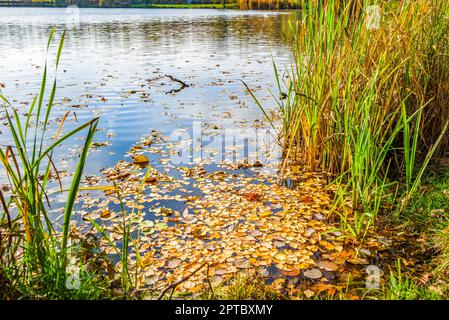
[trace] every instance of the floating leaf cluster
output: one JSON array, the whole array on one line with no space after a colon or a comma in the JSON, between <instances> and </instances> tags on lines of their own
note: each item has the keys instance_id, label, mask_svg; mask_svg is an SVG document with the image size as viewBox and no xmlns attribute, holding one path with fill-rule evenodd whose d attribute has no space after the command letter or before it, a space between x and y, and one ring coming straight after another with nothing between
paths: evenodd
<instances>
[{"instance_id":1,"label":"floating leaf cluster","mask_svg":"<svg viewBox=\"0 0 449 320\"><path fill-rule=\"evenodd\" d=\"M138 286L154 293L186 276L190 277L175 288L177 294L196 296L209 287L229 282L237 274L242 272L263 277L272 288L286 294L307 297L324 291L331 293L343 287L347 278L348 266L368 264L344 240L332 224L326 221L331 205L331 192L325 188L325 181L319 173L302 173L302 180L294 190L280 185L275 177L258 172L263 165L257 162L244 168L253 174L232 172L227 165L223 170L207 171L203 165L187 167L174 167L178 172L177 178L149 166L152 153L169 155L157 146L165 142L153 132L130 151L131 161L119 161L114 167L104 170L102 178L94 182L98 184L115 182L116 187L103 187L104 196L85 194L81 197L85 211L80 212L85 220L92 219L99 221L114 241L121 242L122 217L117 209L121 203L127 212L125 219L130 225L135 239L130 245L130 270L137 270ZM103 240L104 252L114 253L108 242ZM202 263L208 266L191 275ZM168 167L171 163L166 158L159 160Z\"/></svg>"}]
</instances>

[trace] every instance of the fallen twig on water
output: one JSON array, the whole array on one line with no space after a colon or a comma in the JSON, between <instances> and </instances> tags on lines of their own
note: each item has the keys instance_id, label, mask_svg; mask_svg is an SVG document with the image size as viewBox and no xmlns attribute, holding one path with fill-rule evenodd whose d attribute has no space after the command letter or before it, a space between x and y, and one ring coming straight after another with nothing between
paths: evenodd
<instances>
[{"instance_id":1,"label":"fallen twig on water","mask_svg":"<svg viewBox=\"0 0 449 320\"><path fill-rule=\"evenodd\" d=\"M157 298L157 300L161 300L164 296L169 290L173 290L174 291L178 285L184 282L190 278L190 277L196 273L201 269L208 263L206 262L203 263L203 264L191 273L190 274L175 282L166 287L159 295Z\"/></svg>"},{"instance_id":2,"label":"fallen twig on water","mask_svg":"<svg viewBox=\"0 0 449 320\"><path fill-rule=\"evenodd\" d=\"M178 83L181 84L181 87L177 89L173 89L165 93L167 94L176 93L186 88L191 86L185 83L185 82L174 77L170 75L164 75L169 78L173 81Z\"/></svg>"}]
</instances>

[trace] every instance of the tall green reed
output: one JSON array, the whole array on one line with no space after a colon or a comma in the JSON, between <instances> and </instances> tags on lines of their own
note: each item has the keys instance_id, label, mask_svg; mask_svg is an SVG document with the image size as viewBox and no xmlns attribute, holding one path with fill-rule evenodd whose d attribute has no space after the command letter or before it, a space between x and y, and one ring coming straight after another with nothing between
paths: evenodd
<instances>
[{"instance_id":1,"label":"tall green reed","mask_svg":"<svg viewBox=\"0 0 449 320\"><path fill-rule=\"evenodd\" d=\"M447 35L449 30L449 3L441 0L397 1L347 1L329 0L318 5L312 1L302 1L302 15L300 21L291 25L293 50L295 62L282 86L286 88L288 98L278 103L283 120L283 129L280 134L285 152L284 170L288 160L297 155L310 171L324 171L333 175L337 191L333 211L340 216L344 228L355 237L363 238L374 223L378 214L397 190L406 197L410 197L418 188L422 174L433 155L448 149L449 138L445 133L449 119L449 109L446 104L449 97L449 48ZM367 7L376 4L381 16L378 28L370 28ZM279 74L275 67L275 75L279 85Z\"/></svg>"},{"instance_id":2,"label":"tall green reed","mask_svg":"<svg viewBox=\"0 0 449 320\"><path fill-rule=\"evenodd\" d=\"M125 290L125 294L130 294L128 293L139 288L139 278L140 262L142 258L140 254L139 248L141 233L141 210L137 208L137 214L136 209L141 195L145 186L145 182L151 172L151 168L148 168L136 193L131 212L128 215L119 188L114 181L114 185L115 193L119 202L122 219L120 227L122 232L120 246L115 242L106 229L94 220L90 219L91 223L107 242L119 257L121 265L119 269L121 284ZM130 270L131 260L129 256L130 252L130 248L133 249L137 259L134 262L134 274ZM131 233L131 228L133 221L136 217L138 222L137 234L134 238Z\"/></svg>"},{"instance_id":3,"label":"tall green reed","mask_svg":"<svg viewBox=\"0 0 449 320\"><path fill-rule=\"evenodd\" d=\"M54 103L57 84L57 74L66 33L63 30L56 55L55 71L56 75L51 88L50 94L46 98L48 64L45 62L43 74L39 93L33 99L25 119L20 118L18 111L14 108L7 98L0 93L0 98L5 104L4 110L12 140L10 145L0 148L0 161L6 173L6 178L9 184L10 196L6 196L0 191L3 213L1 219L2 227L5 219L8 221L5 233L9 235L10 242L2 248L2 268L6 267L14 272L18 287L31 285L37 275L42 286L48 286L49 293L65 292L68 243L71 219L89 149L98 124L98 118L89 121L64 134L60 134L68 113L64 117L55 136L47 142L49 121ZM74 173L66 202L63 219L62 231L58 230L48 214L48 200L47 187L53 170L62 188L59 175L53 160L53 151L65 141L83 130L87 130L84 145ZM48 54L55 32L55 27L50 32L47 48ZM16 218L12 220L11 214L16 214ZM34 120L34 131L30 129Z\"/></svg>"}]
</instances>

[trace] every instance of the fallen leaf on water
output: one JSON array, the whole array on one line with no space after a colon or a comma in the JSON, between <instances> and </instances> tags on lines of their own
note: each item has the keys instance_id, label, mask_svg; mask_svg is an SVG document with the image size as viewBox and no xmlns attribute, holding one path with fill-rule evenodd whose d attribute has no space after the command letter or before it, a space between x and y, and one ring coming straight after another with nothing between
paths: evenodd
<instances>
[{"instance_id":1,"label":"fallen leaf on water","mask_svg":"<svg viewBox=\"0 0 449 320\"><path fill-rule=\"evenodd\" d=\"M287 271L283 270L282 273L287 276L290 276L295 277L299 275L300 274L300 270L298 269L293 269L289 271Z\"/></svg>"},{"instance_id":2,"label":"fallen leaf on water","mask_svg":"<svg viewBox=\"0 0 449 320\"><path fill-rule=\"evenodd\" d=\"M195 293L196 293L202 290L204 288L200 285L197 285L197 286L190 288L190 292Z\"/></svg>"},{"instance_id":3,"label":"fallen leaf on water","mask_svg":"<svg viewBox=\"0 0 449 320\"><path fill-rule=\"evenodd\" d=\"M357 258L355 258L347 260L350 263L356 265L365 265L369 263L370 262L366 259L359 257Z\"/></svg>"},{"instance_id":4,"label":"fallen leaf on water","mask_svg":"<svg viewBox=\"0 0 449 320\"><path fill-rule=\"evenodd\" d=\"M310 298L314 295L316 295L314 294L316 293L311 290L308 289L303 292L306 297L309 298Z\"/></svg>"},{"instance_id":5,"label":"fallen leaf on water","mask_svg":"<svg viewBox=\"0 0 449 320\"><path fill-rule=\"evenodd\" d=\"M103 209L100 213L100 217L103 219L107 219L111 217L111 211L107 209Z\"/></svg>"},{"instance_id":6,"label":"fallen leaf on water","mask_svg":"<svg viewBox=\"0 0 449 320\"><path fill-rule=\"evenodd\" d=\"M176 258L173 258L168 261L167 266L168 269L172 269L176 268L180 266L182 261L180 259Z\"/></svg>"},{"instance_id":7,"label":"fallen leaf on water","mask_svg":"<svg viewBox=\"0 0 449 320\"><path fill-rule=\"evenodd\" d=\"M291 253L291 251L287 250L282 250L278 252L274 257L275 258L278 260L286 260Z\"/></svg>"},{"instance_id":8,"label":"fallen leaf on water","mask_svg":"<svg viewBox=\"0 0 449 320\"><path fill-rule=\"evenodd\" d=\"M171 216L174 215L174 210L173 210L169 208L164 207L160 207L158 211L159 211L159 214L167 216Z\"/></svg>"},{"instance_id":9,"label":"fallen leaf on water","mask_svg":"<svg viewBox=\"0 0 449 320\"><path fill-rule=\"evenodd\" d=\"M154 227L154 222L149 220L145 220L143 221L142 221L140 225L141 229L147 228L151 228Z\"/></svg>"},{"instance_id":10,"label":"fallen leaf on water","mask_svg":"<svg viewBox=\"0 0 449 320\"><path fill-rule=\"evenodd\" d=\"M251 267L251 264L248 259L243 258L243 259L236 260L234 263L235 263L235 267L239 268L240 269L246 269Z\"/></svg>"},{"instance_id":11,"label":"fallen leaf on water","mask_svg":"<svg viewBox=\"0 0 449 320\"><path fill-rule=\"evenodd\" d=\"M322 272L318 269L311 269L304 271L303 276L310 279L318 279L322 277Z\"/></svg>"},{"instance_id":12,"label":"fallen leaf on water","mask_svg":"<svg viewBox=\"0 0 449 320\"><path fill-rule=\"evenodd\" d=\"M301 196L299 199L301 202L306 203L310 203L314 202L314 198L312 196L308 195L303 195L305 196Z\"/></svg>"},{"instance_id":13,"label":"fallen leaf on water","mask_svg":"<svg viewBox=\"0 0 449 320\"><path fill-rule=\"evenodd\" d=\"M138 155L133 157L133 163L141 167L144 167L148 165L149 161L148 157L147 157L144 155Z\"/></svg>"},{"instance_id":14,"label":"fallen leaf on water","mask_svg":"<svg viewBox=\"0 0 449 320\"><path fill-rule=\"evenodd\" d=\"M243 194L245 198L249 201L260 201L262 199L262 195L255 192L251 192L249 193L245 193Z\"/></svg>"},{"instance_id":15,"label":"fallen leaf on water","mask_svg":"<svg viewBox=\"0 0 449 320\"><path fill-rule=\"evenodd\" d=\"M273 212L268 211L266 212L264 212L260 214L260 217L264 218L262 217L267 217L273 214L271 213Z\"/></svg>"},{"instance_id":16,"label":"fallen leaf on water","mask_svg":"<svg viewBox=\"0 0 449 320\"><path fill-rule=\"evenodd\" d=\"M237 271L237 268L235 267L230 267L226 269L221 269L215 270L215 274L217 275L221 275L233 273Z\"/></svg>"},{"instance_id":17,"label":"fallen leaf on water","mask_svg":"<svg viewBox=\"0 0 449 320\"><path fill-rule=\"evenodd\" d=\"M145 182L148 183L155 183L157 182L157 178L153 177L150 177L146 178Z\"/></svg>"},{"instance_id":18,"label":"fallen leaf on water","mask_svg":"<svg viewBox=\"0 0 449 320\"><path fill-rule=\"evenodd\" d=\"M166 228L168 227L166 223L162 222L161 222L154 224L154 228L161 230Z\"/></svg>"},{"instance_id":19,"label":"fallen leaf on water","mask_svg":"<svg viewBox=\"0 0 449 320\"><path fill-rule=\"evenodd\" d=\"M341 287L339 287L327 284L321 283L320 283L311 287L311 291L312 290L318 293L325 291L329 294L332 295L336 293L337 289L341 289Z\"/></svg>"},{"instance_id":20,"label":"fallen leaf on water","mask_svg":"<svg viewBox=\"0 0 449 320\"><path fill-rule=\"evenodd\" d=\"M193 231L193 235L194 237L199 239L203 238L207 236L207 231L203 228L199 227L195 227Z\"/></svg>"},{"instance_id":21,"label":"fallen leaf on water","mask_svg":"<svg viewBox=\"0 0 449 320\"><path fill-rule=\"evenodd\" d=\"M318 267L324 270L329 271L334 271L338 269L338 265L330 261L324 260L322 260L317 263L317 265Z\"/></svg>"},{"instance_id":22,"label":"fallen leaf on water","mask_svg":"<svg viewBox=\"0 0 449 320\"><path fill-rule=\"evenodd\" d=\"M187 289L187 290L192 288L195 287L195 283L191 281L186 281L183 285L184 288Z\"/></svg>"},{"instance_id":23,"label":"fallen leaf on water","mask_svg":"<svg viewBox=\"0 0 449 320\"><path fill-rule=\"evenodd\" d=\"M319 244L326 248L328 250L333 250L335 249L335 245L329 242L325 241L319 241Z\"/></svg>"},{"instance_id":24,"label":"fallen leaf on water","mask_svg":"<svg viewBox=\"0 0 449 320\"><path fill-rule=\"evenodd\" d=\"M189 216L189 210L187 206L183 211L182 214L183 217L186 218Z\"/></svg>"},{"instance_id":25,"label":"fallen leaf on water","mask_svg":"<svg viewBox=\"0 0 449 320\"><path fill-rule=\"evenodd\" d=\"M316 232L316 230L312 228L308 227L308 229L307 227L304 233L305 236L308 237L314 233Z\"/></svg>"},{"instance_id":26,"label":"fallen leaf on water","mask_svg":"<svg viewBox=\"0 0 449 320\"><path fill-rule=\"evenodd\" d=\"M148 285L154 285L159 279L160 278L156 275L152 275L150 276L145 278L145 284Z\"/></svg>"},{"instance_id":27,"label":"fallen leaf on water","mask_svg":"<svg viewBox=\"0 0 449 320\"><path fill-rule=\"evenodd\" d=\"M319 220L323 220L325 217L323 214L317 213L313 215L314 219Z\"/></svg>"},{"instance_id":28,"label":"fallen leaf on water","mask_svg":"<svg viewBox=\"0 0 449 320\"><path fill-rule=\"evenodd\" d=\"M349 272L344 272L346 273L343 273L339 275L339 279L341 282L348 283L353 282L355 278L353 274Z\"/></svg>"}]
</instances>

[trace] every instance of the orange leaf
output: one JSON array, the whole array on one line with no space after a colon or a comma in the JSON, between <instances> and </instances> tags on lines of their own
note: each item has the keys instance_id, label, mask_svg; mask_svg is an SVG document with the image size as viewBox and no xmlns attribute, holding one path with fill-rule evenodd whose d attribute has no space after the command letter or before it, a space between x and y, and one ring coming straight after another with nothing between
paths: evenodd
<instances>
[{"instance_id":1,"label":"orange leaf","mask_svg":"<svg viewBox=\"0 0 449 320\"><path fill-rule=\"evenodd\" d=\"M251 192L249 193L245 193L243 194L245 198L249 201L258 201L262 200L262 195L255 192Z\"/></svg>"},{"instance_id":2,"label":"orange leaf","mask_svg":"<svg viewBox=\"0 0 449 320\"><path fill-rule=\"evenodd\" d=\"M306 203L310 203L314 202L314 198L312 196L308 195L303 195L305 196L301 196L299 199L301 202Z\"/></svg>"}]
</instances>

